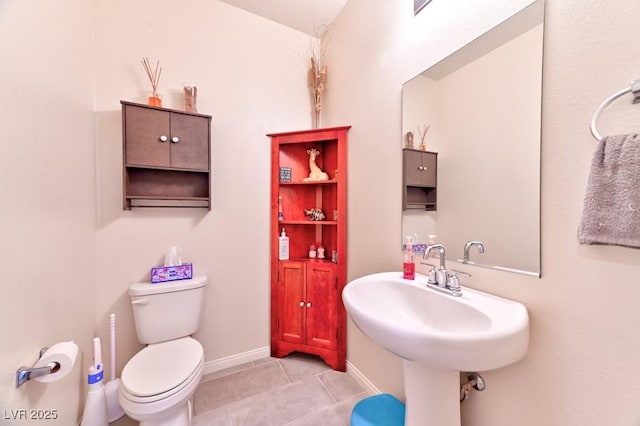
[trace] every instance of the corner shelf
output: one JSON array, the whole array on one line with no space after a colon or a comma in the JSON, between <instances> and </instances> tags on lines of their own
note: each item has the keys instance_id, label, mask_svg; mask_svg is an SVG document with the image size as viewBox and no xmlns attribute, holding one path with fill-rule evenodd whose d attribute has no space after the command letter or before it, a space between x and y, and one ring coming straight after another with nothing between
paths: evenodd
<instances>
[{"instance_id":1,"label":"corner shelf","mask_svg":"<svg viewBox=\"0 0 640 426\"><path fill-rule=\"evenodd\" d=\"M346 313L341 299L342 289L346 285L347 243L347 133L351 126L339 127L270 134L271 147L271 354L275 357L282 357L294 351L318 355L332 368L341 371L346 370ZM317 166L329 176L330 180L318 181L305 181L310 169L308 152L311 148L321 151L316 160ZM289 260L278 260L278 236L283 226L289 238ZM304 213L304 209L321 208L329 220L312 221ZM325 249L325 259L308 258L310 245L321 243ZM278 221L278 201L281 195L284 219ZM286 168L291 181L280 181L281 168ZM331 261L334 251L336 255L336 262Z\"/></svg>"}]
</instances>

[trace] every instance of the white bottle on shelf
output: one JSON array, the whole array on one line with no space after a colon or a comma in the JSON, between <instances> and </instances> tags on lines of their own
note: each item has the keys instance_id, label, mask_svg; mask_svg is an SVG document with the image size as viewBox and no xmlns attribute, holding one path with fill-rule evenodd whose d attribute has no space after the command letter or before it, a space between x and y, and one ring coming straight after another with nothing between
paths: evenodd
<instances>
[{"instance_id":1,"label":"white bottle on shelf","mask_svg":"<svg viewBox=\"0 0 640 426\"><path fill-rule=\"evenodd\" d=\"M284 229L283 227L279 238L279 260L288 260L289 258L289 238L286 234Z\"/></svg>"}]
</instances>

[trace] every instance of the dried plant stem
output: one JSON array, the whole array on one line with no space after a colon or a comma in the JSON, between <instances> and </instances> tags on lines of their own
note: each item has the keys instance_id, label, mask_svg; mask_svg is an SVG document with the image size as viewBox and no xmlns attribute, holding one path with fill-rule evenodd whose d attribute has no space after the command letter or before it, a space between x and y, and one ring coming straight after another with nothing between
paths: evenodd
<instances>
[{"instance_id":1,"label":"dried plant stem","mask_svg":"<svg viewBox=\"0 0 640 426\"><path fill-rule=\"evenodd\" d=\"M153 96L155 97L157 94L157 89L162 70L162 69L159 65L159 61L156 62L155 70L152 70L149 60L145 57L142 58L142 64L149 79L151 83L152 87Z\"/></svg>"},{"instance_id":2,"label":"dried plant stem","mask_svg":"<svg viewBox=\"0 0 640 426\"><path fill-rule=\"evenodd\" d=\"M324 63L325 57L325 51L327 39L327 26L323 26L315 29L315 34L310 38L309 55L308 84L311 94L311 99L313 107L314 119L314 128L320 127L320 118L322 107L322 97L325 93L328 71L327 67Z\"/></svg>"},{"instance_id":3,"label":"dried plant stem","mask_svg":"<svg viewBox=\"0 0 640 426\"><path fill-rule=\"evenodd\" d=\"M424 131L419 125L418 128L421 139L421 145L424 146L425 144L425 140L427 133L430 128L430 125L424 125Z\"/></svg>"}]
</instances>

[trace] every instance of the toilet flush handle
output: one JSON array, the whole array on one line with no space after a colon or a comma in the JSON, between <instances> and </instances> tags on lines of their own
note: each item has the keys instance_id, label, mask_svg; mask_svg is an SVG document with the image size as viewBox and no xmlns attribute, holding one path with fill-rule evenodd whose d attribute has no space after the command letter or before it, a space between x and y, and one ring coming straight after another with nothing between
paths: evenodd
<instances>
[{"instance_id":1,"label":"toilet flush handle","mask_svg":"<svg viewBox=\"0 0 640 426\"><path fill-rule=\"evenodd\" d=\"M136 299L131 302L132 305L145 305L149 303L148 299Z\"/></svg>"}]
</instances>

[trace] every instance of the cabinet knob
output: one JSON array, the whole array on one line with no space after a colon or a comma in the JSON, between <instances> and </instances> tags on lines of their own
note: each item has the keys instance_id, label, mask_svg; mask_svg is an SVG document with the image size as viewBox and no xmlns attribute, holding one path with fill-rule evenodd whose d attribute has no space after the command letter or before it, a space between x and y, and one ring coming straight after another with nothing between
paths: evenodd
<instances>
[{"instance_id":1,"label":"cabinet knob","mask_svg":"<svg viewBox=\"0 0 640 426\"><path fill-rule=\"evenodd\" d=\"M179 137L174 136L171 138L171 142L174 143L178 143L180 141Z\"/></svg>"},{"instance_id":2,"label":"cabinet knob","mask_svg":"<svg viewBox=\"0 0 640 426\"><path fill-rule=\"evenodd\" d=\"M160 142L164 142L168 141L168 137L165 135L161 135L159 138Z\"/></svg>"},{"instance_id":3,"label":"cabinet knob","mask_svg":"<svg viewBox=\"0 0 640 426\"><path fill-rule=\"evenodd\" d=\"M302 300L299 304L300 307L304 307L304 303Z\"/></svg>"},{"instance_id":4,"label":"cabinet knob","mask_svg":"<svg viewBox=\"0 0 640 426\"><path fill-rule=\"evenodd\" d=\"M308 307L306 308L310 308L312 306L311 302L307 302L306 306Z\"/></svg>"}]
</instances>

